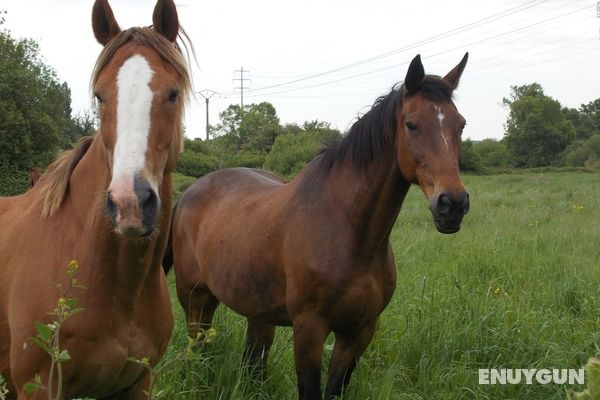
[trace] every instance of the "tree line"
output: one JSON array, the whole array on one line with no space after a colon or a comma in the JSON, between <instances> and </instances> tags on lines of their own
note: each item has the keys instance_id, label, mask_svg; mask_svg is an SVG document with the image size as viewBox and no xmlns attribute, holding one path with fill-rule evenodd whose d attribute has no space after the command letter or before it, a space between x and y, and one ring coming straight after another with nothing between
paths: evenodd
<instances>
[{"instance_id":1,"label":"tree line","mask_svg":"<svg viewBox=\"0 0 600 400\"><path fill-rule=\"evenodd\" d=\"M96 128L96 116L90 111L72 116L70 89L41 58L38 43L29 39L15 39L2 27L4 16L0 11L0 195L20 194L29 187L29 172L34 168L44 168L64 149L71 147L81 136L93 134ZM546 95L538 82L527 85L512 87L510 96L502 101L510 111L505 126L505 135L501 140L487 139L479 141L463 140L461 166L463 170L479 173L502 171L511 168L553 167L570 166L600 170L600 98L576 108L564 107L556 100ZM185 175L198 177L217 169L236 166L265 168L287 179L293 178L325 143L338 140L344 135L325 121L315 120L297 124L282 124L273 105L267 102L243 106L231 105L220 114L220 122L209 130L212 138L207 141L186 139L185 149L177 164L177 171Z\"/></svg>"},{"instance_id":2,"label":"tree line","mask_svg":"<svg viewBox=\"0 0 600 400\"><path fill-rule=\"evenodd\" d=\"M487 139L476 141L468 139L463 141L460 162L462 170L477 173L493 173L515 168L564 167L583 167L600 171L600 98L577 109L564 107L556 100L546 95L538 82L527 85L512 87L510 96L502 101L510 111L505 126L505 135L501 140ZM180 159L177 168L179 172L197 177L219 168L234 166L242 166L264 168L289 179L296 175L326 142L340 139L343 135L325 122L319 121L306 122L300 126L293 124L281 125L272 104L264 102L244 106L232 105L220 114L220 123L212 129L213 139L208 141L187 141L187 147Z\"/></svg>"},{"instance_id":3,"label":"tree line","mask_svg":"<svg viewBox=\"0 0 600 400\"><path fill-rule=\"evenodd\" d=\"M207 141L186 139L184 149L178 160L176 170L182 174L197 177L218 169L237 166L244 167L262 168L272 171L286 179L290 179L299 173L306 163L312 159L320 148L327 142L339 140L342 136L338 130L331 127L329 123L317 120L305 122L301 125L295 124L281 124L273 105L267 102L242 106L232 104L220 114L220 123L211 129L213 138Z\"/></svg>"},{"instance_id":4,"label":"tree line","mask_svg":"<svg viewBox=\"0 0 600 400\"><path fill-rule=\"evenodd\" d=\"M67 84L59 80L55 71L42 60L37 42L29 39L13 39L8 30L0 29L0 194L7 195L20 193L27 189L29 184L29 173L34 167L43 168L56 157L59 151L70 147L77 138L94 131L94 117L90 112L71 117L71 93ZM4 22L4 12L0 11L0 28Z\"/></svg>"},{"instance_id":5,"label":"tree line","mask_svg":"<svg viewBox=\"0 0 600 400\"><path fill-rule=\"evenodd\" d=\"M509 110L509 115L505 124L505 135L501 140L487 139L480 141L463 141L462 168L476 172L497 171L510 168L565 167L582 167L600 171L600 98L576 108L563 107L560 102L545 94L541 85L537 83L519 86L512 86L510 96L503 99L503 103Z\"/></svg>"}]
</instances>

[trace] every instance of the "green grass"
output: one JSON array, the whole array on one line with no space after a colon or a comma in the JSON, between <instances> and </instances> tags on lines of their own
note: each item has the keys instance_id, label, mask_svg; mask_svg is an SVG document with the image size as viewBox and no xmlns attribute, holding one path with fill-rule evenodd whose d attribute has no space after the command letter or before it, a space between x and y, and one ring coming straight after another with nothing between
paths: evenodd
<instances>
[{"instance_id":1,"label":"green grass","mask_svg":"<svg viewBox=\"0 0 600 400\"><path fill-rule=\"evenodd\" d=\"M600 347L600 175L591 173L531 174L463 177L471 195L471 211L466 217L460 232L452 236L436 233L424 196L416 186L411 190L392 234L398 272L398 285L392 301L380 318L376 335L360 362L349 386L345 399L445 399L518 399L535 400L566 399L566 388L582 388L557 385L478 385L478 368L580 368ZM297 397L290 328L278 328L269 363L270 376L265 383L252 382L240 367L246 320L221 306L214 321L218 334L213 342L203 345L196 358L174 366L161 377L157 387L166 390L168 399L292 399ZM176 325L167 358L186 345L183 311L172 294ZM324 366L328 366L332 340L331 336L326 343Z\"/></svg>"}]
</instances>

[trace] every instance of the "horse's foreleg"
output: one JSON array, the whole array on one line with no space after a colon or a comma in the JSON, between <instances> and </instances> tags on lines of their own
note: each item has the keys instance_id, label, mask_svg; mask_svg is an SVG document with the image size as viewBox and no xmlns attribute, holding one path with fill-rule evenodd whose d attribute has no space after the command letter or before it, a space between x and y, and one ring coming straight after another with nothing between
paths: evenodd
<instances>
[{"instance_id":1,"label":"horse's foreleg","mask_svg":"<svg viewBox=\"0 0 600 400\"><path fill-rule=\"evenodd\" d=\"M328 322L314 313L306 312L293 317L294 354L299 394L300 400L321 400L320 374L323 351L323 345L329 331Z\"/></svg>"},{"instance_id":2,"label":"horse's foreleg","mask_svg":"<svg viewBox=\"0 0 600 400\"><path fill-rule=\"evenodd\" d=\"M190 337L195 338L205 330L211 327L214 314L219 302L206 286L196 286L189 288L181 289L178 285L177 290L179 300L185 312L188 328L188 333Z\"/></svg>"},{"instance_id":3,"label":"horse's foreleg","mask_svg":"<svg viewBox=\"0 0 600 400\"><path fill-rule=\"evenodd\" d=\"M244 359L247 364L255 376L265 380L266 377L268 353L273 341L275 330L275 326L262 323L254 319L248 318L247 334L244 355Z\"/></svg>"},{"instance_id":4,"label":"horse's foreleg","mask_svg":"<svg viewBox=\"0 0 600 400\"><path fill-rule=\"evenodd\" d=\"M340 395L348 383L352 373L360 357L372 339L375 329L375 320L367 325L357 334L347 335L349 334L336 333L336 338L329 370L326 392L326 399L330 399Z\"/></svg>"}]
</instances>

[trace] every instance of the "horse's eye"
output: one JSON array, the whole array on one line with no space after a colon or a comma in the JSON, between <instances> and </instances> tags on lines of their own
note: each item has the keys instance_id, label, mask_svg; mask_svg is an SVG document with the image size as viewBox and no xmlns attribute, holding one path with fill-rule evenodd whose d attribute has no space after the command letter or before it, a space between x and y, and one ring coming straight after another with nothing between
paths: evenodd
<instances>
[{"instance_id":1,"label":"horse's eye","mask_svg":"<svg viewBox=\"0 0 600 400\"><path fill-rule=\"evenodd\" d=\"M179 90L175 89L169 93L168 101L172 103L176 103L178 99L179 95Z\"/></svg>"},{"instance_id":2,"label":"horse's eye","mask_svg":"<svg viewBox=\"0 0 600 400\"><path fill-rule=\"evenodd\" d=\"M99 103L97 104L101 104L103 103L103 99L102 98L98 93L94 93L94 96L96 100Z\"/></svg>"},{"instance_id":3,"label":"horse's eye","mask_svg":"<svg viewBox=\"0 0 600 400\"><path fill-rule=\"evenodd\" d=\"M417 126L414 124L410 122L406 122L405 125L408 130L412 133L417 133Z\"/></svg>"}]
</instances>

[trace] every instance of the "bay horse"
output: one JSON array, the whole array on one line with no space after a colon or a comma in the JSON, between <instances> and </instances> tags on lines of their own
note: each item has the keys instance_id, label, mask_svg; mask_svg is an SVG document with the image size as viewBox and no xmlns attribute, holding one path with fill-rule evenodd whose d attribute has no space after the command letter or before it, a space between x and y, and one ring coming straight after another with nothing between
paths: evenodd
<instances>
[{"instance_id":1,"label":"bay horse","mask_svg":"<svg viewBox=\"0 0 600 400\"><path fill-rule=\"evenodd\" d=\"M378 317L390 300L396 286L396 269L389 238L403 201L411 185L418 184L427 197L437 230L449 234L458 231L469 206L468 194L459 176L460 137L466 122L451 99L467 62L468 52L459 64L443 78L425 74L419 55L412 60L403 85L377 100L373 107L352 126L345 138L318 154L293 181L285 184L273 174L261 170L240 168L220 170L202 177L186 190L174 212L171 235L172 251L163 263L168 270L172 253L178 298L186 314L189 333L192 337L210 326L215 309L221 302L248 319L245 359L262 374L266 368L266 358L274 337L275 326L292 326L298 390L300 399L321 399L320 372L324 341L330 332L336 333L325 397L334 397L342 392L359 358L373 337Z\"/></svg>"},{"instance_id":2,"label":"bay horse","mask_svg":"<svg viewBox=\"0 0 600 400\"><path fill-rule=\"evenodd\" d=\"M50 357L29 339L35 335L34 322L51 322L47 313L55 308L60 294L52 284L68 282L65 271L72 259L81 265L77 275L78 282L87 287L70 293L84 310L65 321L60 332L61 348L68 351L71 359L63 363L63 398L88 397L103 399L141 399L148 388L149 375L142 366L128 361L128 357L147 358L154 366L165 352L172 331L173 319L167 283L161 265L167 240L172 206L172 173L182 145L182 114L191 84L187 60L178 43L181 36L176 8L173 0L158 0L153 11L153 26L121 30L107 0L95 0L92 12L92 26L96 39L103 45L90 82L99 108L100 127L93 137L84 140L53 163L34 187L21 196L0 199L0 373L7 378L12 397L35 399L48 398L44 390L26 396L23 386L39 375L44 385L57 387L58 382L48 382Z\"/></svg>"}]
</instances>

